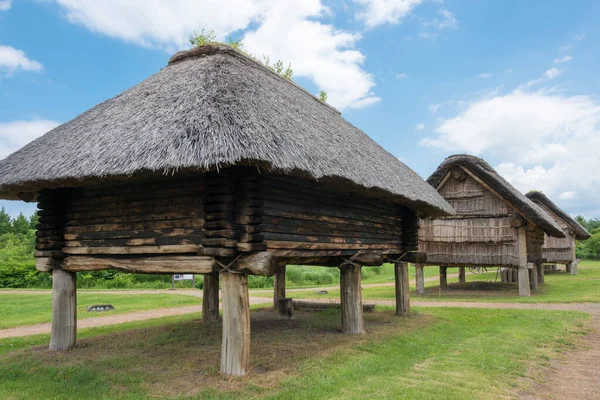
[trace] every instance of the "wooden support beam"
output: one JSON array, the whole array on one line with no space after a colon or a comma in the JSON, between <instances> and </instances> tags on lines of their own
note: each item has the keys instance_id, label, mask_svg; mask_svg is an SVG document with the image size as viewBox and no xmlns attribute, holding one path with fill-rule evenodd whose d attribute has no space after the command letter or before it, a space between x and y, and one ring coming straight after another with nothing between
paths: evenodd
<instances>
[{"instance_id":1,"label":"wooden support beam","mask_svg":"<svg viewBox=\"0 0 600 400\"><path fill-rule=\"evenodd\" d=\"M246 255L240 256L236 265L233 266L232 269L248 274L266 276L273 276L281 268L276 256L269 252L259 252Z\"/></svg>"},{"instance_id":2,"label":"wooden support beam","mask_svg":"<svg viewBox=\"0 0 600 400\"><path fill-rule=\"evenodd\" d=\"M134 273L161 274L189 273L190 274L208 274L217 270L218 265L213 257L188 255L189 256L163 256L151 257L147 256L123 257L122 258L108 257L68 256L63 262L62 267L64 270L72 272L93 271L111 269Z\"/></svg>"},{"instance_id":3,"label":"wooden support beam","mask_svg":"<svg viewBox=\"0 0 600 400\"><path fill-rule=\"evenodd\" d=\"M538 289L538 285L539 285L537 273L538 272L537 267L535 264L531 263L529 264L533 264L533 268L528 268L529 272L530 289L534 291Z\"/></svg>"},{"instance_id":4,"label":"wooden support beam","mask_svg":"<svg viewBox=\"0 0 600 400\"><path fill-rule=\"evenodd\" d=\"M357 265L347 265L340 268L341 272L340 281L341 297L342 319L342 332L348 334L365 334L365 326L363 314L361 286L361 267Z\"/></svg>"},{"instance_id":5,"label":"wooden support beam","mask_svg":"<svg viewBox=\"0 0 600 400\"><path fill-rule=\"evenodd\" d=\"M545 279L544 272L545 274L545 269L543 264L544 263L540 262L536 264L536 266L538 273L538 284L544 284Z\"/></svg>"},{"instance_id":6,"label":"wooden support beam","mask_svg":"<svg viewBox=\"0 0 600 400\"><path fill-rule=\"evenodd\" d=\"M518 236L517 240L519 259L518 276L519 296L525 297L531 295L530 290L529 273L527 259L527 234L526 227L518 227Z\"/></svg>"},{"instance_id":7,"label":"wooden support beam","mask_svg":"<svg viewBox=\"0 0 600 400\"><path fill-rule=\"evenodd\" d=\"M54 351L63 351L71 349L75 344L76 340L77 322L76 291L76 274L58 269L54 269L53 274L52 297L52 313L51 330L49 350Z\"/></svg>"},{"instance_id":8,"label":"wooden support beam","mask_svg":"<svg viewBox=\"0 0 600 400\"><path fill-rule=\"evenodd\" d=\"M278 310L279 319L285 319L289 320L293 319L293 312L294 308L293 299L291 298L281 298L283 299L279 299L277 308Z\"/></svg>"},{"instance_id":9,"label":"wooden support beam","mask_svg":"<svg viewBox=\"0 0 600 400\"><path fill-rule=\"evenodd\" d=\"M277 308L279 304L279 300L286 298L286 266L284 266L274 275L274 308Z\"/></svg>"},{"instance_id":10,"label":"wooden support beam","mask_svg":"<svg viewBox=\"0 0 600 400\"><path fill-rule=\"evenodd\" d=\"M395 263L395 278L396 300L396 316L408 316L410 308L409 276L408 275L408 263L404 262Z\"/></svg>"},{"instance_id":11,"label":"wooden support beam","mask_svg":"<svg viewBox=\"0 0 600 400\"><path fill-rule=\"evenodd\" d=\"M447 267L445 266L441 266L439 267L440 281L440 287L447 287Z\"/></svg>"},{"instance_id":12,"label":"wooden support beam","mask_svg":"<svg viewBox=\"0 0 600 400\"><path fill-rule=\"evenodd\" d=\"M424 266L419 264L415 264L416 276L416 292L419 294L423 294L425 293L424 282Z\"/></svg>"},{"instance_id":13,"label":"wooden support beam","mask_svg":"<svg viewBox=\"0 0 600 400\"><path fill-rule=\"evenodd\" d=\"M246 375L249 369L250 345L250 318L249 307L248 278L245 274L226 272L221 273L223 311L221 361L221 365L220 370L222 374L229 376L242 376Z\"/></svg>"},{"instance_id":14,"label":"wooden support beam","mask_svg":"<svg viewBox=\"0 0 600 400\"><path fill-rule=\"evenodd\" d=\"M464 267L459 267L459 283L466 283L466 268Z\"/></svg>"},{"instance_id":15,"label":"wooden support beam","mask_svg":"<svg viewBox=\"0 0 600 400\"><path fill-rule=\"evenodd\" d=\"M219 273L204 274L203 293L202 316L202 321L206 324L216 323L219 319Z\"/></svg>"}]
</instances>

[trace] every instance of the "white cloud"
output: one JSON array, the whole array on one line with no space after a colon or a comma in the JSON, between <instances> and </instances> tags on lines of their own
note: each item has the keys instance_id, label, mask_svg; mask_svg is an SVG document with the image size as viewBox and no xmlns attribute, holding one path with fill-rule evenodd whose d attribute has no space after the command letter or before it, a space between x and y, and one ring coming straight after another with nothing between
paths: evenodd
<instances>
[{"instance_id":1,"label":"white cloud","mask_svg":"<svg viewBox=\"0 0 600 400\"><path fill-rule=\"evenodd\" d=\"M408 77L409 76L405 73L398 73L400 74L396 74L396 78L399 79L404 79Z\"/></svg>"},{"instance_id":2,"label":"white cloud","mask_svg":"<svg viewBox=\"0 0 600 400\"><path fill-rule=\"evenodd\" d=\"M572 61L572 56L566 56L562 58L556 58L554 59L554 63L559 64L569 62L571 59Z\"/></svg>"},{"instance_id":3,"label":"white cloud","mask_svg":"<svg viewBox=\"0 0 600 400\"><path fill-rule=\"evenodd\" d=\"M187 47L190 32L204 28L215 30L220 41L233 32L245 34L245 49L261 58L263 54L269 55L272 60L280 59L286 63L291 63L295 75L310 79L318 88L328 93L328 102L339 109L364 107L381 101L372 91L375 84L373 76L366 72L363 67L365 56L354 47L361 38L359 34L347 32L320 21L323 17L331 16L331 10L324 6L321 0L223 0L154 0L149 8L146 0L103 0L53 0L64 9L69 20L92 31L139 45L164 49L170 51Z\"/></svg>"},{"instance_id":4,"label":"white cloud","mask_svg":"<svg viewBox=\"0 0 600 400\"><path fill-rule=\"evenodd\" d=\"M518 89L508 94L478 100L469 104L465 111L451 118L441 121L436 130L437 136L423 139L421 145L435 147L454 152L464 152L502 160L496 170L522 191L534 189L542 190L551 197L567 200L577 198L580 205L600 211L600 175L594 172L600 170L600 158L597 153L600 146L600 103L590 96L567 96L546 91L529 92Z\"/></svg>"},{"instance_id":5,"label":"white cloud","mask_svg":"<svg viewBox=\"0 0 600 400\"><path fill-rule=\"evenodd\" d=\"M492 75L492 73L481 73L477 75L477 78L484 79L490 78Z\"/></svg>"},{"instance_id":6,"label":"white cloud","mask_svg":"<svg viewBox=\"0 0 600 400\"><path fill-rule=\"evenodd\" d=\"M442 17L441 21L436 19L436 28L440 30L445 29L458 29L458 20L455 15L455 14L445 9L439 9L439 13Z\"/></svg>"},{"instance_id":7,"label":"white cloud","mask_svg":"<svg viewBox=\"0 0 600 400\"><path fill-rule=\"evenodd\" d=\"M562 193L558 196L558 198L564 200L569 200L576 199L577 197L577 192L571 191L567 191Z\"/></svg>"},{"instance_id":8,"label":"white cloud","mask_svg":"<svg viewBox=\"0 0 600 400\"><path fill-rule=\"evenodd\" d=\"M418 123L415 125L415 129L418 131L420 131L424 129L425 127L426 126L422 123Z\"/></svg>"},{"instance_id":9,"label":"white cloud","mask_svg":"<svg viewBox=\"0 0 600 400\"><path fill-rule=\"evenodd\" d=\"M14 152L33 140L49 131L59 125L58 122L50 120L21 120L16 121L0 123L0 159L1 159Z\"/></svg>"},{"instance_id":10,"label":"white cloud","mask_svg":"<svg viewBox=\"0 0 600 400\"><path fill-rule=\"evenodd\" d=\"M0 11L9 11L12 5L12 0L0 0Z\"/></svg>"},{"instance_id":11,"label":"white cloud","mask_svg":"<svg viewBox=\"0 0 600 400\"><path fill-rule=\"evenodd\" d=\"M559 76L563 71L555 67L553 67L545 72L545 77L549 79L553 79Z\"/></svg>"},{"instance_id":12,"label":"white cloud","mask_svg":"<svg viewBox=\"0 0 600 400\"><path fill-rule=\"evenodd\" d=\"M16 49L10 46L6 46L0 45L0 72L4 71L10 75L18 70L37 71L41 70L43 68L42 64L34 60L29 59L25 53L21 50Z\"/></svg>"},{"instance_id":13,"label":"white cloud","mask_svg":"<svg viewBox=\"0 0 600 400\"><path fill-rule=\"evenodd\" d=\"M397 24L406 16L412 12L413 8L422 3L423 0L353 0L362 8L356 15L357 18L363 21L367 27L372 28L379 25L386 24Z\"/></svg>"},{"instance_id":14,"label":"white cloud","mask_svg":"<svg viewBox=\"0 0 600 400\"><path fill-rule=\"evenodd\" d=\"M442 105L443 104L429 104L428 108L431 113L435 115Z\"/></svg>"}]
</instances>

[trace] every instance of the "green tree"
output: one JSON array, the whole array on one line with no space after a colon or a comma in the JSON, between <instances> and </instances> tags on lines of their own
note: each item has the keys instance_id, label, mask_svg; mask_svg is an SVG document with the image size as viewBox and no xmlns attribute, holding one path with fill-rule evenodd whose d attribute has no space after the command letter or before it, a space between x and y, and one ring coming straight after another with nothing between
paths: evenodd
<instances>
[{"instance_id":1,"label":"green tree","mask_svg":"<svg viewBox=\"0 0 600 400\"><path fill-rule=\"evenodd\" d=\"M7 234L5 233L10 233L12 230L12 226L11 219L8 213L6 213L4 206L0 211L0 235Z\"/></svg>"},{"instance_id":2,"label":"green tree","mask_svg":"<svg viewBox=\"0 0 600 400\"><path fill-rule=\"evenodd\" d=\"M20 213L18 217L12 221L12 232L18 235L25 235L29 232L30 228L30 220L26 218L23 214L24 213Z\"/></svg>"},{"instance_id":3,"label":"green tree","mask_svg":"<svg viewBox=\"0 0 600 400\"><path fill-rule=\"evenodd\" d=\"M39 222L39 216L37 212L37 211L32 214L32 215L29 220L29 223L30 229L35 230L36 228L36 226Z\"/></svg>"}]
</instances>

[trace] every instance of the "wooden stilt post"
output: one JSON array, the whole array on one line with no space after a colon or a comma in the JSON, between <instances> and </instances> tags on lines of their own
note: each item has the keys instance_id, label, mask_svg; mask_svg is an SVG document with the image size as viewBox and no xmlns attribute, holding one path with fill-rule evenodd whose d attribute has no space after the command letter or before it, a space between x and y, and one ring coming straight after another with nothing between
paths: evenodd
<instances>
[{"instance_id":1,"label":"wooden stilt post","mask_svg":"<svg viewBox=\"0 0 600 400\"><path fill-rule=\"evenodd\" d=\"M291 298L282 298L284 299L279 299L278 306L278 311L279 319L286 319L288 320L293 319L293 299Z\"/></svg>"},{"instance_id":2,"label":"wooden stilt post","mask_svg":"<svg viewBox=\"0 0 600 400\"><path fill-rule=\"evenodd\" d=\"M204 274L203 294L202 315L202 321L205 323L213 323L219 321L219 277L218 273Z\"/></svg>"},{"instance_id":3,"label":"wooden stilt post","mask_svg":"<svg viewBox=\"0 0 600 400\"><path fill-rule=\"evenodd\" d=\"M519 261L518 272L518 276L519 296L530 296L530 291L529 272L527 258L527 237L526 226L518 227L518 238L517 242L518 246Z\"/></svg>"},{"instance_id":4,"label":"wooden stilt post","mask_svg":"<svg viewBox=\"0 0 600 400\"><path fill-rule=\"evenodd\" d=\"M75 345L76 339L77 322L76 291L76 273L69 272L59 269L53 269L52 297L52 313L51 332L49 349L53 351L62 351L70 349Z\"/></svg>"},{"instance_id":5,"label":"wooden stilt post","mask_svg":"<svg viewBox=\"0 0 600 400\"><path fill-rule=\"evenodd\" d=\"M425 293L424 284L424 266L419 264L415 264L416 274L416 292L419 294L423 294Z\"/></svg>"},{"instance_id":6,"label":"wooden stilt post","mask_svg":"<svg viewBox=\"0 0 600 400\"><path fill-rule=\"evenodd\" d=\"M577 275L578 273L578 266L576 252L576 243L574 238L572 239L571 252L571 257L572 261L570 264L570 270L569 272L573 275Z\"/></svg>"},{"instance_id":7,"label":"wooden stilt post","mask_svg":"<svg viewBox=\"0 0 600 400\"><path fill-rule=\"evenodd\" d=\"M362 295L361 290L361 267L357 265L346 265L340 267L341 273L340 279L341 297L342 321L342 332L348 334L365 334L365 326L363 314Z\"/></svg>"},{"instance_id":8,"label":"wooden stilt post","mask_svg":"<svg viewBox=\"0 0 600 400\"><path fill-rule=\"evenodd\" d=\"M221 365L220 369L222 374L230 376L245 376L249 369L250 345L250 319L249 306L248 279L247 275L228 272L221 273L222 293L223 313L222 334Z\"/></svg>"},{"instance_id":9,"label":"wooden stilt post","mask_svg":"<svg viewBox=\"0 0 600 400\"><path fill-rule=\"evenodd\" d=\"M528 268L529 272L530 288L532 290L537 290L539 285L537 273L537 268L535 264L531 263L529 263Z\"/></svg>"},{"instance_id":10,"label":"wooden stilt post","mask_svg":"<svg viewBox=\"0 0 600 400\"><path fill-rule=\"evenodd\" d=\"M459 283L466 283L466 272L465 267L460 267L459 270Z\"/></svg>"},{"instance_id":11,"label":"wooden stilt post","mask_svg":"<svg viewBox=\"0 0 600 400\"><path fill-rule=\"evenodd\" d=\"M275 274L274 279L274 297L273 302L275 310L278 308L279 300L286 298L286 267L284 266Z\"/></svg>"},{"instance_id":12,"label":"wooden stilt post","mask_svg":"<svg viewBox=\"0 0 600 400\"><path fill-rule=\"evenodd\" d=\"M408 267L408 263L404 262L396 262L395 265L395 278L396 300L396 315L401 316L408 316L410 308L410 297L409 286Z\"/></svg>"},{"instance_id":13,"label":"wooden stilt post","mask_svg":"<svg viewBox=\"0 0 600 400\"><path fill-rule=\"evenodd\" d=\"M571 274L572 273L571 269L572 263L570 262L568 263L566 263L565 266L567 274Z\"/></svg>"},{"instance_id":14,"label":"wooden stilt post","mask_svg":"<svg viewBox=\"0 0 600 400\"><path fill-rule=\"evenodd\" d=\"M444 266L440 266L439 268L440 280L440 287L447 287L447 267Z\"/></svg>"},{"instance_id":15,"label":"wooden stilt post","mask_svg":"<svg viewBox=\"0 0 600 400\"><path fill-rule=\"evenodd\" d=\"M544 272L545 274L545 270L542 262L540 262L536 264L536 266L538 273L538 284L544 284L545 279Z\"/></svg>"}]
</instances>

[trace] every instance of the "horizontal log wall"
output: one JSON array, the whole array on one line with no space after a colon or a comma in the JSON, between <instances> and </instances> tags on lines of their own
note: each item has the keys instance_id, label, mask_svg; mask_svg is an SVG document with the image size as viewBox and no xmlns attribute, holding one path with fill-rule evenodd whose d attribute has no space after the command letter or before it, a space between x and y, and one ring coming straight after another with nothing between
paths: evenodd
<instances>
[{"instance_id":1,"label":"horizontal log wall","mask_svg":"<svg viewBox=\"0 0 600 400\"><path fill-rule=\"evenodd\" d=\"M421 220L419 231L419 251L427 253L427 264L437 265L458 266L470 265L477 266L519 266L519 256L517 236L517 226L523 223L508 203L504 201L470 176L462 168L450 172L443 184L437 191L455 208L458 215L446 218Z\"/></svg>"},{"instance_id":2,"label":"horizontal log wall","mask_svg":"<svg viewBox=\"0 0 600 400\"><path fill-rule=\"evenodd\" d=\"M67 206L63 253L69 255L149 255L187 253L197 253L204 238L204 214L203 210L204 188L202 175L194 178L164 180L160 182L136 183L73 189Z\"/></svg>"},{"instance_id":3,"label":"horizontal log wall","mask_svg":"<svg viewBox=\"0 0 600 400\"><path fill-rule=\"evenodd\" d=\"M532 226L528 226L527 233L527 262L541 262L543 257L542 251L542 247L544 243L544 232L540 229L536 227Z\"/></svg>"},{"instance_id":4,"label":"horizontal log wall","mask_svg":"<svg viewBox=\"0 0 600 400\"><path fill-rule=\"evenodd\" d=\"M38 208L39 222L36 228L36 247L35 257L42 259L60 259L64 257L63 248L65 244L64 232L65 228L67 208L70 192L68 189L56 189L54 190L44 190L39 193L38 198Z\"/></svg>"},{"instance_id":5,"label":"horizontal log wall","mask_svg":"<svg viewBox=\"0 0 600 400\"><path fill-rule=\"evenodd\" d=\"M267 175L262 178L262 190L264 205L264 215L262 219L262 234L269 251L281 257L320 257L354 255L360 250L385 254L399 254L403 252L403 240L408 241L409 245L416 248L416 243L418 222L413 213L396 204L370 200L354 193L342 193L331 190L315 182L296 178ZM403 235L403 226L407 224L407 236Z\"/></svg>"}]
</instances>

